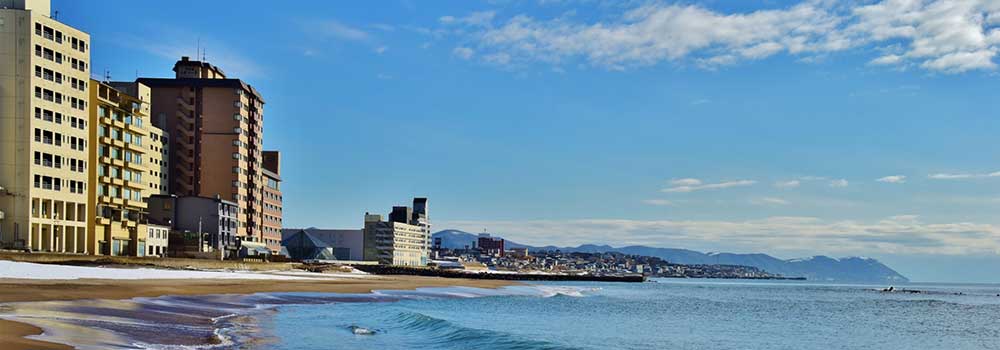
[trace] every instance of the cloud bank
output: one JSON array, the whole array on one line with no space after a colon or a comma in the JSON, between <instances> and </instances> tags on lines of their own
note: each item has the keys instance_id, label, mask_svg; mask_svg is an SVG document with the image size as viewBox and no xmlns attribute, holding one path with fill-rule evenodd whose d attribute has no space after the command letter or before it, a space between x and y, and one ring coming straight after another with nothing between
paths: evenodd
<instances>
[{"instance_id":1,"label":"cloud bank","mask_svg":"<svg viewBox=\"0 0 1000 350\"><path fill-rule=\"evenodd\" d=\"M481 57L505 57L488 62L501 65L538 62L560 65L582 63L614 70L653 65L663 62L687 62L708 69L785 54L807 61L833 53L873 48L877 51L868 63L873 66L888 66L904 69L912 67L943 73L959 73L974 70L996 70L994 59L1000 49L1000 2L989 0L924 1L920 0L890 0L859 4L817 0L803 2L789 7L736 13L724 13L699 5L681 3L667 4L661 3L642 5L596 21L581 21L572 16L543 19L521 14L499 19L495 12L477 12L461 18L443 16L441 22L450 26L463 26L468 39L476 44L475 53Z\"/></svg>"},{"instance_id":2,"label":"cloud bank","mask_svg":"<svg viewBox=\"0 0 1000 350\"><path fill-rule=\"evenodd\" d=\"M925 254L948 255L979 254L1000 255L1000 228L993 225L967 222L943 223L923 223L914 215L900 215L873 222L861 222L849 220L832 221L811 217L770 217L757 220L735 221L588 219L570 220L487 221L442 221L438 226L475 232L485 227L508 239L524 244L541 245L576 245L588 243L611 243L616 246L637 245L745 252L828 254Z\"/></svg>"}]
</instances>

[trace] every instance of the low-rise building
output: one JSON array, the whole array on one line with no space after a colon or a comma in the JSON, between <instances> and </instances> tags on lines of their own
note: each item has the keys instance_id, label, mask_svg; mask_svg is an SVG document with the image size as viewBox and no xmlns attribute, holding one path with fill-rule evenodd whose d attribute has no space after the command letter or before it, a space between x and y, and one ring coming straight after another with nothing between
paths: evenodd
<instances>
[{"instance_id":1,"label":"low-rise building","mask_svg":"<svg viewBox=\"0 0 1000 350\"><path fill-rule=\"evenodd\" d=\"M163 257L167 256L169 240L170 227L165 225L147 224L147 234L145 239L146 243L146 256L157 257Z\"/></svg>"},{"instance_id":2,"label":"low-rise building","mask_svg":"<svg viewBox=\"0 0 1000 350\"><path fill-rule=\"evenodd\" d=\"M221 253L223 258L236 257L240 247L240 243L236 236L236 231L239 224L237 217L239 209L235 203L224 199L193 196L180 197L173 195L155 195L150 197L148 218L151 223L169 226L174 232L185 232L189 236L194 235L200 237L208 251L203 250L200 245L191 245L191 237L185 240L185 245L197 247L199 251L190 251L189 253Z\"/></svg>"},{"instance_id":3,"label":"low-rise building","mask_svg":"<svg viewBox=\"0 0 1000 350\"><path fill-rule=\"evenodd\" d=\"M489 233L481 233L478 237L477 244L481 252L486 255L503 257L505 252L505 240L501 238L491 237Z\"/></svg>"},{"instance_id":4,"label":"low-rise building","mask_svg":"<svg viewBox=\"0 0 1000 350\"><path fill-rule=\"evenodd\" d=\"M363 230L357 229L327 229L308 228L304 229L282 229L282 245L288 253L290 258L296 260L327 260L360 261L364 260L363 249Z\"/></svg>"}]
</instances>

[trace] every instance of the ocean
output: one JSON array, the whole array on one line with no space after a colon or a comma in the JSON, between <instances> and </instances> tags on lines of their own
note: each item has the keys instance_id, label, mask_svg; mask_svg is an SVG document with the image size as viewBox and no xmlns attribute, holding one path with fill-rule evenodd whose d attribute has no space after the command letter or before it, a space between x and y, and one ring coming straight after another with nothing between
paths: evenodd
<instances>
[{"instance_id":1,"label":"ocean","mask_svg":"<svg viewBox=\"0 0 1000 350\"><path fill-rule=\"evenodd\" d=\"M884 293L883 286L818 284L809 282L658 279L649 283L538 283L492 290L459 287L424 289L416 291L381 291L370 294L325 294L291 293L189 297L140 298L121 302L53 302L16 305L9 312L44 327L51 339L70 341L84 349L192 349L196 348L296 350L310 349L800 349L1000 349L1000 285L909 284L895 288L921 291ZM214 337L223 341L211 346L199 345Z\"/></svg>"}]
</instances>

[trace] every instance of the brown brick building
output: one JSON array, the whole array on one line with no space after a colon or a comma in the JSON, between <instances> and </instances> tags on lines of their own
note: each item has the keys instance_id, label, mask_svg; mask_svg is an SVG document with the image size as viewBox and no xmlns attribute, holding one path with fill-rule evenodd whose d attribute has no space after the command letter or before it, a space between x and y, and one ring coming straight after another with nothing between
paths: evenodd
<instances>
[{"instance_id":1,"label":"brown brick building","mask_svg":"<svg viewBox=\"0 0 1000 350\"><path fill-rule=\"evenodd\" d=\"M263 241L273 253L278 253L281 247L282 213L282 194L280 188L281 181L280 172L280 153L277 151L263 151L263 168L262 172L264 179L263 204L263 209L260 220L263 224Z\"/></svg>"},{"instance_id":2,"label":"brown brick building","mask_svg":"<svg viewBox=\"0 0 1000 350\"><path fill-rule=\"evenodd\" d=\"M152 88L152 123L170 134L169 175L169 193L179 196L219 197L237 203L239 207L237 238L242 241L265 243L264 209L266 180L264 175L262 142L263 138L263 98L257 90L240 79L228 78L221 69L211 64L183 57L174 65L175 78L139 78L139 82Z\"/></svg>"}]
</instances>

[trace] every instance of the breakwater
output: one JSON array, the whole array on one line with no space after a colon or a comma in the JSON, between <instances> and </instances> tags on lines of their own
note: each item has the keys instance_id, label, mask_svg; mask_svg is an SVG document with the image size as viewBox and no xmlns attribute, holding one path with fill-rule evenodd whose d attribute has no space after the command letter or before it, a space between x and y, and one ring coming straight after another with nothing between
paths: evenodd
<instances>
[{"instance_id":1,"label":"breakwater","mask_svg":"<svg viewBox=\"0 0 1000 350\"><path fill-rule=\"evenodd\" d=\"M444 270L428 268L375 265L358 265L353 268L369 273L381 275L408 275L453 278L528 281L580 281L603 282L644 282L646 277L638 275L616 276L571 275L549 274L496 273L470 273L451 270Z\"/></svg>"}]
</instances>

